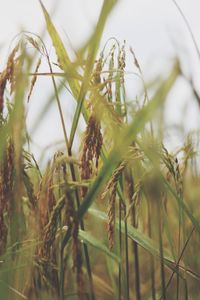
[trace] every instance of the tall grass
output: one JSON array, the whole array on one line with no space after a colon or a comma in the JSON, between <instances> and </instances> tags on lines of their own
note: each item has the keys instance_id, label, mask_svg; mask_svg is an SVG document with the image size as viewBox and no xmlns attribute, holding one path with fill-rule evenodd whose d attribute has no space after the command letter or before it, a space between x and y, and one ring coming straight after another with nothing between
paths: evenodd
<instances>
[{"instance_id":1,"label":"tall grass","mask_svg":"<svg viewBox=\"0 0 200 300\"><path fill-rule=\"evenodd\" d=\"M177 78L183 76L179 61L175 60L170 72L152 88L150 97L142 75L142 70L133 50L113 39L109 40L103 50L99 50L102 33L108 18L117 1L105 0L96 26L91 36L77 53L76 61L72 61L44 5L40 2L47 28L57 55L57 66L61 71L54 71L54 65L44 43L41 38L28 32L23 35L9 56L5 67L0 76L0 275L0 291L1 299L189 299L198 299L199 292L199 261L198 256L200 227L198 206L199 188L198 152L190 134L178 151L170 152L164 142L163 137L164 124L160 123L166 99L176 84ZM26 128L26 114L27 102L32 101L32 92L37 86L37 77L47 75L54 92L44 109L38 117L37 126L42 118L48 118L48 108L54 100L58 109L65 147L65 151L58 150L42 170L31 151L29 144L31 139ZM130 101L126 93L126 55L131 55L138 76L141 80L144 89L140 98ZM66 85L73 96L76 106L71 123L71 128L67 127L62 105L62 91ZM82 116L85 122L85 129L81 138L77 127ZM40 73L40 61L46 61L49 68L47 73ZM75 136L79 139L80 147L79 151L74 143ZM34 49L34 53L29 51L30 46ZM192 92L194 88L191 82Z\"/></svg>"}]
</instances>

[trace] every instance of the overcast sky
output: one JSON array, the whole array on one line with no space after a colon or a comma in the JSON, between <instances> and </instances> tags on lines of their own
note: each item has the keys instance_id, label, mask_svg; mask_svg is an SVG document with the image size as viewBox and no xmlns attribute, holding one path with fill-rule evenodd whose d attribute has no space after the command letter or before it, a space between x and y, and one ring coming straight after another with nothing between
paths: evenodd
<instances>
[{"instance_id":1,"label":"overcast sky","mask_svg":"<svg viewBox=\"0 0 200 300\"><path fill-rule=\"evenodd\" d=\"M194 77L196 85L199 85L200 77L200 64L189 34L183 21L172 0L121 0L115 8L108 20L102 41L102 46L109 37L115 37L120 41L126 40L127 44L132 46L143 69L145 77L154 76L154 72L162 71L168 63L169 60L177 54L181 57L184 69L187 74ZM54 22L65 43L69 46L69 39L74 48L79 48L92 31L97 20L103 1L99 0L43 0L44 4L53 17ZM39 2L35 0L0 0L1 7L0 16L0 26L1 30L0 39L0 51L1 55L0 66L2 68L5 62L9 49L13 37L22 30L26 30L39 34L43 31L45 25ZM176 123L180 120L182 116L179 112L186 106L185 118L190 124L191 129L199 126L199 113L198 108L195 103L190 100L191 96L191 92L183 82L179 81L176 93L177 97L176 101L171 97L168 108L169 122ZM35 140L42 148L53 140L55 135L60 140L62 137L58 116L55 111L50 111L50 120L43 121L43 126L39 132L35 137ZM190 24L197 42L200 47L200 20L199 16L200 8L200 0L177 0ZM43 80L38 84L39 92L35 92L32 106L31 121L37 114L39 108L45 97L49 93L47 82ZM47 45L51 47L51 42L47 38ZM41 88L45 85L45 91ZM66 113L70 114L66 107ZM48 138L48 132L52 133Z\"/></svg>"},{"instance_id":2,"label":"overcast sky","mask_svg":"<svg viewBox=\"0 0 200 300\"><path fill-rule=\"evenodd\" d=\"M116 7L107 25L104 36L105 39L112 36L122 40L126 39L128 43L132 44L141 57L147 57L157 53L161 48L164 53L170 51L170 39L177 39L177 43L185 47L188 42L188 34L185 26L176 8L171 0L121 0ZM91 32L97 20L103 0L42 0L48 10L54 13L53 19L61 33L66 32L74 46L79 46ZM0 45L8 43L22 28L39 34L44 25L44 22L38 0L0 0L1 5L0 20L1 30L0 41ZM189 21L193 30L196 39L200 44L199 23L200 0L177 0L182 9Z\"/></svg>"}]
</instances>

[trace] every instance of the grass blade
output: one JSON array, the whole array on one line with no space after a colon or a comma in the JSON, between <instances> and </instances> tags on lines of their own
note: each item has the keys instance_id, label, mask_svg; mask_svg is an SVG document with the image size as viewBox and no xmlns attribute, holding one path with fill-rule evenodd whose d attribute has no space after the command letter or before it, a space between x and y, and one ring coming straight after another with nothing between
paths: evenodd
<instances>
[{"instance_id":1,"label":"grass blade","mask_svg":"<svg viewBox=\"0 0 200 300\"><path fill-rule=\"evenodd\" d=\"M91 77L91 75L96 56L105 25L107 19L112 9L116 3L118 1L114 0L104 0L104 1L100 16L93 35L89 43L88 55L87 57L85 69L84 76L78 99L78 102L73 120L72 125L69 141L70 148L72 148L73 143L80 116L82 109L83 104L88 88Z\"/></svg>"},{"instance_id":2,"label":"grass blade","mask_svg":"<svg viewBox=\"0 0 200 300\"><path fill-rule=\"evenodd\" d=\"M69 86L75 98L77 99L79 92L79 86L78 81L72 78L72 74L74 74L74 77L78 76L77 72L75 71L71 61L62 41L50 17L46 9L41 0L39 0L46 22L48 32L52 40L58 59L59 64L60 64L62 69L65 71L67 80L68 80ZM69 76L66 75L69 74Z\"/></svg>"},{"instance_id":3,"label":"grass blade","mask_svg":"<svg viewBox=\"0 0 200 300\"><path fill-rule=\"evenodd\" d=\"M179 73L179 69L176 63L169 77L161 86L154 97L153 100L140 110L139 110L131 124L125 127L118 139L117 145L111 152L106 162L100 171L99 174L88 192L79 209L78 214L79 219L82 219L85 214L97 195L101 190L103 186L110 176L112 172L117 166L126 152L129 146L136 137L136 136L145 126L147 122L149 122L157 110L163 103L168 93L175 82L177 77Z\"/></svg>"},{"instance_id":4,"label":"grass blade","mask_svg":"<svg viewBox=\"0 0 200 300\"><path fill-rule=\"evenodd\" d=\"M79 239L88 245L92 245L91 246L96 248L97 250L101 251L106 254L106 255L114 260L118 263L120 263L120 258L114 253L109 250L109 248L100 242L95 238L88 232L81 230L79 230Z\"/></svg>"}]
</instances>

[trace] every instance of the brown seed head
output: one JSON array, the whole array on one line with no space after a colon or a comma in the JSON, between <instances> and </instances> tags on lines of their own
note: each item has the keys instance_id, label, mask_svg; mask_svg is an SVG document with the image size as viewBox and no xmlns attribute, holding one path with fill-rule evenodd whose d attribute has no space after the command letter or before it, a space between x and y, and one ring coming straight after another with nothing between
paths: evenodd
<instances>
[{"instance_id":1,"label":"brown seed head","mask_svg":"<svg viewBox=\"0 0 200 300\"><path fill-rule=\"evenodd\" d=\"M118 167L113 173L107 185L106 186L105 190L101 196L102 201L106 196L109 191L110 197L109 196L108 214L108 232L109 248L112 249L114 244L114 235L115 215L115 206L117 190L117 186L119 178L125 168L127 163L126 161L122 161Z\"/></svg>"},{"instance_id":2,"label":"brown seed head","mask_svg":"<svg viewBox=\"0 0 200 300\"><path fill-rule=\"evenodd\" d=\"M29 102L31 95L37 79L37 73L41 64L41 59L39 59L34 72L35 73L33 77L32 77L30 90L28 96L28 102Z\"/></svg>"},{"instance_id":3,"label":"brown seed head","mask_svg":"<svg viewBox=\"0 0 200 300\"><path fill-rule=\"evenodd\" d=\"M14 80L15 61L15 56L19 48L18 44L13 50L9 56L8 58L7 65L4 71L1 73L0 78L0 114L4 113L3 112L4 104L4 92L6 87L7 81L9 81L11 85L11 91L12 93L12 88Z\"/></svg>"},{"instance_id":4,"label":"brown seed head","mask_svg":"<svg viewBox=\"0 0 200 300\"><path fill-rule=\"evenodd\" d=\"M81 156L81 179L86 180L91 178L93 171L92 164L94 160L95 162L96 170L98 167L99 158L103 142L103 138L101 132L100 123L96 119L93 114L92 114L89 119L85 134L83 145L83 148ZM82 188L82 197L84 197L87 191L87 187L83 187L85 188Z\"/></svg>"}]
</instances>

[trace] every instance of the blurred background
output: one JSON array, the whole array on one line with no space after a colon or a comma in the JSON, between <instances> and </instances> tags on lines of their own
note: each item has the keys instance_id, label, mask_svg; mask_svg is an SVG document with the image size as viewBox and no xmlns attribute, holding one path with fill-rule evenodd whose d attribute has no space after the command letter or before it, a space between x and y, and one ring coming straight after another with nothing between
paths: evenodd
<instances>
[{"instance_id":1,"label":"blurred background","mask_svg":"<svg viewBox=\"0 0 200 300\"><path fill-rule=\"evenodd\" d=\"M142 70L145 82L147 83L168 72L175 57L179 58L185 77L193 80L196 90L200 93L199 83L200 79L200 62L190 35L184 21L172 0L161 1L157 0L119 0L107 23L101 44L102 48L110 37L115 37L121 44L125 39L127 50L133 48ZM42 0L51 16L67 48L73 57L73 50L77 50L91 34L97 21L103 1L99 0ZM3 68L10 50L14 45L14 37L23 30L44 36L44 40L54 62L57 62L52 45L45 28L45 23L39 2L35 0L0 0L1 5L0 22L1 29L0 42L0 68ZM57 108L53 104L44 118L40 122L39 126L35 129L39 114L53 90L51 79L42 76L37 82L28 106L27 121L27 127L29 134L33 133L32 148L36 158L41 158L45 149L47 157L56 149L51 149L50 145L56 142L62 146L63 137ZM184 78L180 78L167 100L165 108L164 120L167 127L167 141L170 147L177 147L190 130L198 130L200 123L198 104L190 87ZM190 25L197 43L200 47L200 20L199 16L200 4L199 0L177 0L177 1ZM139 92L142 84L133 73L134 65L132 56L127 54L127 97L133 101ZM75 107L70 95L65 90L62 96L62 104L67 125L69 126ZM48 72L48 66L44 63L39 71ZM80 131L84 124L80 124Z\"/></svg>"}]
</instances>

